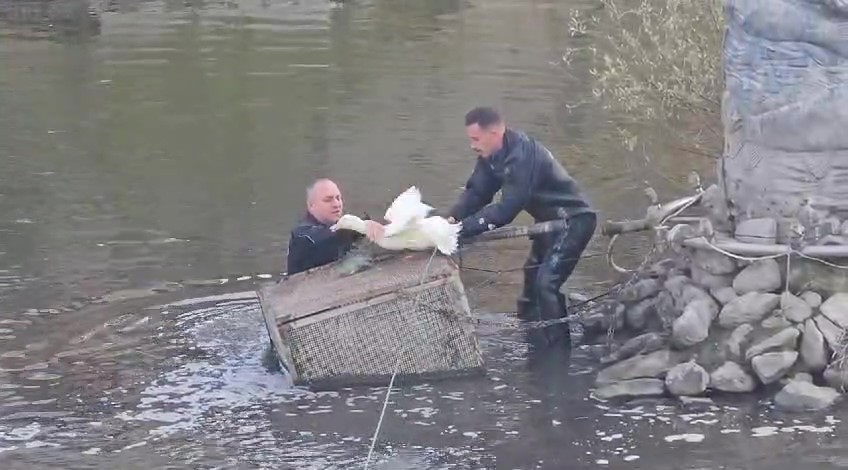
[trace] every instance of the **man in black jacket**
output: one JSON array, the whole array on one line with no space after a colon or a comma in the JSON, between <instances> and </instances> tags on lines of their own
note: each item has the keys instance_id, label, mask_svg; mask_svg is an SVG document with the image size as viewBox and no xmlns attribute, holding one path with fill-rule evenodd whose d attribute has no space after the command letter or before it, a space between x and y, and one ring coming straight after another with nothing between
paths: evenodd
<instances>
[{"instance_id":1,"label":"man in black jacket","mask_svg":"<svg viewBox=\"0 0 848 470\"><path fill-rule=\"evenodd\" d=\"M534 236L529 256L524 267L524 284L523 295L518 304L519 315L529 320L551 320L566 316L565 296L559 290L572 272L593 235L596 227L596 214L578 185L547 148L524 133L507 127L499 114L493 108L479 107L468 112L465 117L466 131L472 148L478 156L474 169L459 200L450 212L451 219L462 222L462 239L511 223L521 210L526 210L538 222L565 219L569 227L564 231ZM545 338L550 344L570 339L567 323L545 328ZM490 204L499 189L503 194L499 202Z\"/></svg>"},{"instance_id":2,"label":"man in black jacket","mask_svg":"<svg viewBox=\"0 0 848 470\"><path fill-rule=\"evenodd\" d=\"M343 200L338 186L331 180L323 178L314 182L307 190L307 212L292 231L288 248L287 261L287 274L291 275L338 260L348 253L355 242L361 239L362 235L348 230L331 231L329 227L336 223L343 214ZM377 222L367 221L368 229L368 237L373 240L381 226Z\"/></svg>"}]
</instances>

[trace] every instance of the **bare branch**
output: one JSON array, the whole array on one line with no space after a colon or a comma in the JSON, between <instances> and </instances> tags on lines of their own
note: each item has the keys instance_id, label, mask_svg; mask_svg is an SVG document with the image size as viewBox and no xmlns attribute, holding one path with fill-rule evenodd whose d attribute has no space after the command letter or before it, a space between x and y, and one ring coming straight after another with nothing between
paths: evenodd
<instances>
[{"instance_id":1,"label":"bare branch","mask_svg":"<svg viewBox=\"0 0 848 470\"><path fill-rule=\"evenodd\" d=\"M721 49L724 27L723 0L641 0L635 4L626 0L602 0L603 10L571 21L598 39L588 52L593 60L592 75L595 81L594 92L606 108L618 115L627 132L619 132L625 145L632 148L639 134L633 129L649 127L667 128L669 124L690 116L701 122L698 129L688 129L685 148L698 148L698 152L710 156L718 154L721 149L700 150L703 131L714 137L720 137L720 95L724 85L721 70Z\"/></svg>"}]
</instances>

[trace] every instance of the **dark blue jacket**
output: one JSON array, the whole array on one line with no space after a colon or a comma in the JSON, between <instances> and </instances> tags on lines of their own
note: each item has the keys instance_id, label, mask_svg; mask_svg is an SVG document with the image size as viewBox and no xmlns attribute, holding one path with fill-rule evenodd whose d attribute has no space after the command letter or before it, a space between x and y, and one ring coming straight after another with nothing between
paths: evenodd
<instances>
[{"instance_id":1,"label":"dark blue jacket","mask_svg":"<svg viewBox=\"0 0 848 470\"><path fill-rule=\"evenodd\" d=\"M470 237L510 223L522 210L526 210L537 222L570 218L576 215L595 212L575 181L547 148L521 131L507 129L504 136L504 144L501 150L487 158L478 157L475 167L457 203L450 211L451 216L462 222L462 237ZM490 204L498 190L502 191L501 202Z\"/></svg>"},{"instance_id":2,"label":"dark blue jacket","mask_svg":"<svg viewBox=\"0 0 848 470\"><path fill-rule=\"evenodd\" d=\"M348 230L331 231L328 225L323 224L316 220L311 214L307 213L292 231L288 248L287 263L287 274L291 275L333 262L341 258L350 251L354 243L363 236L356 232Z\"/></svg>"}]
</instances>

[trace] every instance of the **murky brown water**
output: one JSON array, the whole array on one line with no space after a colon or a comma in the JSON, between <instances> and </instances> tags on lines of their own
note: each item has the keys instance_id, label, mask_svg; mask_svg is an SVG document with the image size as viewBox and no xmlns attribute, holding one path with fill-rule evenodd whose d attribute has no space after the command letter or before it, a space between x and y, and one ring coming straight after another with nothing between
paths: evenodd
<instances>
[{"instance_id":1,"label":"murky brown water","mask_svg":"<svg viewBox=\"0 0 848 470\"><path fill-rule=\"evenodd\" d=\"M386 390L379 388L316 394L291 388L283 375L265 369L260 359L267 340L253 293L255 283L282 272L287 234L303 205L303 188L311 178L327 175L340 181L350 210L379 213L398 192L415 183L435 207L453 202L473 163L460 126L465 110L481 102L501 106L513 124L543 139L584 184L604 218L637 217L645 207L639 188L647 179L666 199L679 195L684 174L705 162L676 155L654 155L649 169L642 155L627 155L613 140L608 115L590 101L591 85L586 62L562 63L564 51L588 45L591 39L568 36L568 10L593 6L592 1L418 1L258 1L118 2L102 18L102 34L86 40L62 42L3 39L0 43L0 438L0 464L4 468L346 468L362 466ZM466 283L483 318L480 333L489 372L487 377L402 388L394 393L377 449L379 468L823 468L848 466L840 438L842 407L819 415L782 415L755 400L684 407L673 401L650 400L618 406L595 402L587 396L595 363L591 347L579 345L572 354L528 359L521 334L509 325L519 276L500 276L492 287L486 274L468 273ZM583 260L568 288L593 292L614 281L600 256ZM477 266L514 267L522 262L527 242L513 241L477 255ZM605 248L599 236L590 252Z\"/></svg>"}]
</instances>

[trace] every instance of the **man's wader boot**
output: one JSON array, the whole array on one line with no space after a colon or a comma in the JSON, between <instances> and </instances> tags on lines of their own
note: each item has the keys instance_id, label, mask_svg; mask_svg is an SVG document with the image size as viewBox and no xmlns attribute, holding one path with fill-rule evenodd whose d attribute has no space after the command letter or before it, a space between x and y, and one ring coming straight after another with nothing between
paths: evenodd
<instances>
[{"instance_id":1,"label":"man's wader boot","mask_svg":"<svg viewBox=\"0 0 848 470\"><path fill-rule=\"evenodd\" d=\"M518 318L529 321L541 321L559 319L567 316L567 308L565 296L560 292L561 287L574 270L583 252L593 236L596 225L596 215L588 213L576 216L569 220L568 228L563 231L535 236L524 269L525 280L522 298L518 302ZM548 346L559 344L570 344L570 330L567 321L542 328L532 328L528 335L531 345Z\"/></svg>"}]
</instances>

